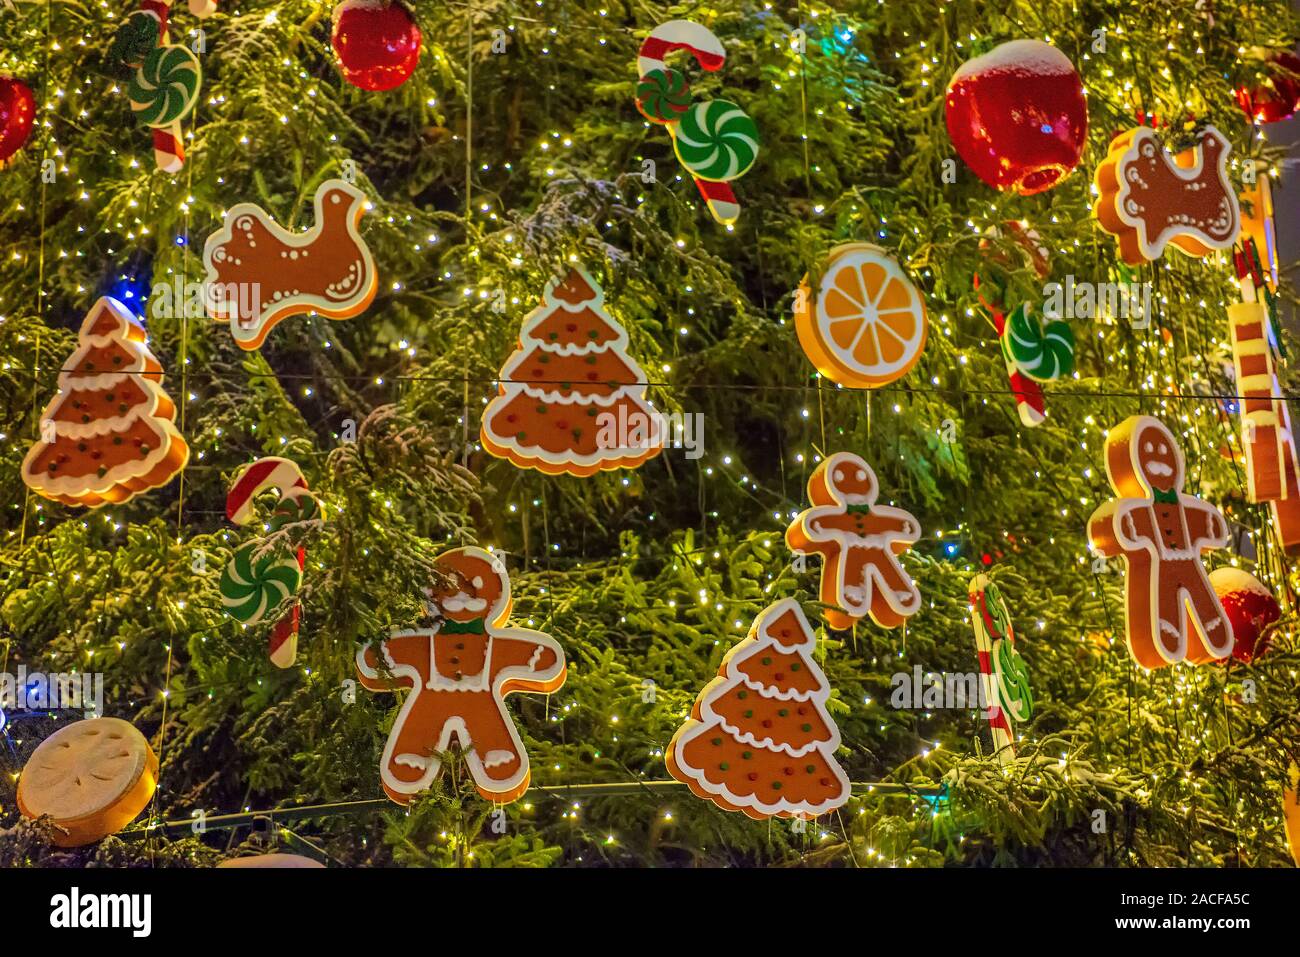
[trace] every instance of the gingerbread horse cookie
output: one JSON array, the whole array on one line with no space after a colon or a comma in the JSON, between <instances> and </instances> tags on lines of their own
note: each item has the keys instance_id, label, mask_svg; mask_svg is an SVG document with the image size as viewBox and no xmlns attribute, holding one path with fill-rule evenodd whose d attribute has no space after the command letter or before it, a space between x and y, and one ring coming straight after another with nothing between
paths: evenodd
<instances>
[{"instance_id":1,"label":"gingerbread horse cookie","mask_svg":"<svg viewBox=\"0 0 1300 957\"><path fill-rule=\"evenodd\" d=\"M820 600L833 607L824 612L827 622L835 629L846 629L868 614L880 627L895 628L921 608L921 594L896 557L919 539L921 532L917 518L902 509L876 504L878 485L874 471L855 453L839 452L824 460L809 478L808 491L813 507L802 511L786 530L787 545L797 554L819 553L824 558L820 589Z\"/></svg>"},{"instance_id":2,"label":"gingerbread horse cookie","mask_svg":"<svg viewBox=\"0 0 1300 957\"><path fill-rule=\"evenodd\" d=\"M1203 257L1213 250L1228 249L1237 241L1240 225L1240 206L1227 172L1227 159L1232 146L1215 127L1206 127L1197 146L1176 156L1168 154L1151 128L1139 127L1118 135L1111 143L1107 157L1096 170L1094 182L1100 197L1094 209L1102 230L1117 236L1123 260L1132 267L1161 257L1168 243L1190 256Z\"/></svg>"},{"instance_id":3,"label":"gingerbread horse cookie","mask_svg":"<svg viewBox=\"0 0 1300 957\"><path fill-rule=\"evenodd\" d=\"M301 235L284 230L261 206L242 202L226 212L222 229L206 238L204 257L209 316L218 321L229 321L232 336L240 348L251 351L260 347L273 327L287 317L315 312L334 320L353 318L366 310L376 295L379 279L373 258L357 227L369 205L365 193L341 179L321 182L314 197L315 221L313 227Z\"/></svg>"},{"instance_id":4,"label":"gingerbread horse cookie","mask_svg":"<svg viewBox=\"0 0 1300 957\"><path fill-rule=\"evenodd\" d=\"M1233 650L1233 636L1221 603L1208 578L1201 553L1228 545L1227 523L1217 508L1182 491L1185 470L1183 454L1170 430L1154 416L1131 416L1109 432L1106 442L1106 468L1111 485L1120 496L1100 506L1089 519L1088 531L1092 547L1104 557L1123 556L1126 565L1125 598L1127 641L1133 657L1145 668L1154 669L1186 660L1196 665L1224 658Z\"/></svg>"},{"instance_id":5,"label":"gingerbread horse cookie","mask_svg":"<svg viewBox=\"0 0 1300 957\"><path fill-rule=\"evenodd\" d=\"M371 691L389 691L401 687L411 688L394 723L382 757L381 782L390 799L406 805L414 795L429 788L442 768L437 752L447 751L454 737L466 753L467 766L481 796L496 802L513 802L526 792L530 779L529 760L503 698L514 691L553 692L562 686L566 677L565 653L554 639L541 632L505 626L511 607L509 578L500 562L482 548L464 546L440 555L436 566L451 578L451 586L427 591L426 611L436 620L431 627L395 632L380 644L382 665L374 646L365 646L356 655L361 684Z\"/></svg>"}]
</instances>

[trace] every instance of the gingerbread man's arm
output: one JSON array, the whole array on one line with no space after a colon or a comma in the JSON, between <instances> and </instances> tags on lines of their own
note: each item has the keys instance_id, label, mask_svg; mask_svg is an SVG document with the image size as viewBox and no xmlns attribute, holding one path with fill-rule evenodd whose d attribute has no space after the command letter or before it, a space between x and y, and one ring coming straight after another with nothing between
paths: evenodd
<instances>
[{"instance_id":1,"label":"gingerbread man's arm","mask_svg":"<svg viewBox=\"0 0 1300 957\"><path fill-rule=\"evenodd\" d=\"M1149 504L1143 499L1116 499L1105 503L1094 512L1089 521L1088 532L1090 541L1096 551L1104 556L1111 557L1155 541L1155 531L1154 521Z\"/></svg>"},{"instance_id":2,"label":"gingerbread man's arm","mask_svg":"<svg viewBox=\"0 0 1300 957\"><path fill-rule=\"evenodd\" d=\"M1184 497L1181 501L1185 511L1187 525L1192 547L1200 549L1225 547L1230 541L1225 519L1216 507L1199 499Z\"/></svg>"},{"instance_id":3,"label":"gingerbread man's arm","mask_svg":"<svg viewBox=\"0 0 1300 957\"><path fill-rule=\"evenodd\" d=\"M873 506L866 523L865 531L867 535L889 535L899 543L914 544L920 538L920 528L919 523L914 516L903 510L888 506Z\"/></svg>"},{"instance_id":4,"label":"gingerbread man's arm","mask_svg":"<svg viewBox=\"0 0 1300 957\"><path fill-rule=\"evenodd\" d=\"M358 673L362 686L373 691L389 691L405 687L413 687L430 673L432 666L430 659L430 633L426 630L395 633L378 645L386 661L381 662L373 644L368 644L359 649L356 657Z\"/></svg>"},{"instance_id":5,"label":"gingerbread man's arm","mask_svg":"<svg viewBox=\"0 0 1300 957\"><path fill-rule=\"evenodd\" d=\"M563 683L566 676L566 664L563 652L554 639L544 633L523 629L509 628L493 634L489 670L493 683L500 677L504 679L503 691L520 690L551 692L558 689Z\"/></svg>"}]
</instances>

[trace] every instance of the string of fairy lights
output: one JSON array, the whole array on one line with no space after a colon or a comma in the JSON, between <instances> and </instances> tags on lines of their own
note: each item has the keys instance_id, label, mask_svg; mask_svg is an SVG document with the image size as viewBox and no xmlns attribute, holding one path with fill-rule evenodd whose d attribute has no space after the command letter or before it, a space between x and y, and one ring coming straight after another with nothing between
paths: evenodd
<instances>
[{"instance_id":1,"label":"string of fairy lights","mask_svg":"<svg viewBox=\"0 0 1300 957\"><path fill-rule=\"evenodd\" d=\"M1229 449L1233 455L1240 486L1244 486L1240 468L1241 450L1239 438L1222 411L1225 406L1241 401L1242 397L1224 391L1215 381L1222 381L1221 377L1212 377L1193 367L1179 368L1176 357L1177 339L1171 336L1168 341L1157 335L1122 343L1113 358L1120 361L1132 358L1145 373L1136 391L1090 388L1085 385L1083 376L1078 372L1073 373L1074 384L1047 391L1048 402L1093 402L1131 400L1144 410L1148 410L1153 406L1160 409L1167 421L1178 423L1181 436L1198 447L1202 445L1203 429ZM778 394L800 392L815 399L815 403L806 401L798 410L796 415L806 423L805 447L788 450L789 459L788 464L805 474L809 466L818 463L828 450L825 428L824 402L843 401L848 392L838 386L833 386L814 374L801 384L780 384L758 385L719 381L691 381L685 384L672 378L674 367L672 362L664 361L657 371L660 375L648 376L644 382L617 383L621 385L645 385L668 392L675 389L700 390L731 390L747 392L772 392ZM115 149L106 132L94 125L84 123L91 119L91 112L85 108L72 105L71 97L79 97L83 100L97 96L96 81L87 76L78 84L55 85L54 90L43 90L39 121L46 143L44 154L63 162L58 171L63 176L72 175L67 154L59 143L56 127L61 122L89 142L98 141L100 146L107 149ZM754 535L769 535L770 539L764 542L764 547L778 547L786 521L798 512L802 500L792 498L785 489L778 490L762 484L742 467L739 454L727 450L717 451L706 451L696 464L703 477L727 482L758 501L762 500L774 523L770 529L756 531ZM867 396L866 401L869 408L874 404L897 416L907 414L901 402L914 394L928 394L974 400L987 405L991 402L1010 402L1010 396L1006 390L986 389L964 385L946 384L939 375L933 375L927 383L915 383L897 384L878 390L874 396ZM468 373L458 377L441 377L398 370L388 374L358 376L334 375L329 376L343 383L363 385L379 389L396 389L416 383L464 384L467 391L466 415L469 409L468 390L472 387L484 390L477 398L484 406L495 393L503 380L498 377L475 376ZM482 198L475 202L470 201L476 188L472 174L474 170L485 173L493 170L494 164L486 162L476 164L472 159L472 133L465 136L466 158L466 206L464 218L468 234L475 218L482 220L485 226L500 225L504 214L496 208L491 190L479 189ZM554 179L568 175L574 175L575 171L566 168L564 157L571 154L580 145L573 135L554 129L540 138L535 147L538 156L543 164L538 167L539 173L546 179ZM956 369L967 366L974 360L988 358L991 351L987 340L969 342L963 346L958 344L959 338L967 338L958 329L953 315L948 311L942 311L932 322L947 341L946 346L954 356ZM104 225L102 233L111 236L121 236L130 244L142 244L151 241L153 234L148 223L148 211L154 199L154 178L150 177L149 194L142 204L138 198L133 198L126 204L129 210L138 211L133 223L120 220ZM179 403L183 423L185 410L188 405L202 401L199 391L203 385L223 378L219 372L192 367L191 360L182 348L181 378L184 401ZM459 285L460 298L467 300L487 300L494 292L495 284L489 277L482 277L477 281L469 281L454 274L452 270L446 269L431 278L454 292ZM50 381L61 370L52 365L41 366L38 343L31 368L11 368L11 362L3 365L4 372L30 376L33 396L33 421L37 414L36 395L47 393ZM664 555L637 555L637 562L681 563L688 569L693 565L698 566L706 562L725 560L721 549L713 547L702 547L691 552L674 552ZM551 562L572 563L569 567L581 568L589 559L585 556L566 556L563 543L550 541L548 535L543 547L543 556L532 560L535 567L545 561L545 567L530 569L533 574L543 577L554 573ZM220 428L216 426L209 435L194 436L191 440L195 460L186 468L198 471L219 469L218 465L206 465L204 461L208 453L218 451L225 436ZM1098 459L1107 429L1092 416L1088 416L1079 430L1078 440L1080 451L1087 453L1086 459ZM1186 674L1182 668L1172 678L1166 701L1172 703L1196 693L1202 677L1196 673ZM1268 523L1261 509L1247 508L1248 516L1254 520L1244 525L1260 546L1260 550L1275 557L1281 550L1267 546ZM285 382L302 382L302 396L306 398L313 396L313 388L323 378L319 375L282 372L256 373L244 373L250 379L264 376ZM967 218L965 225L969 229L972 241L978 242L990 226L1005 220L1004 210L997 203L989 202L986 219L982 222ZM713 593L705 586L698 593L698 603L719 612L733 605L750 605L749 600L731 598ZM186 266L182 279L188 280L189 230L189 217L195 201L191 191L191 181L187 178L183 198L177 206L184 216L186 224L183 242ZM1228 302L1220 301L1211 304L1203 299L1196 304L1196 310L1187 309L1187 303L1180 304L1186 313L1191 313L1202 326L1209 316L1211 322L1222 313ZM1082 468L1082 476L1091 482L1094 496L1092 505L1107 498L1110 494L1095 464ZM786 78L806 83L806 56L792 44L785 53L797 60L797 64L786 71ZM427 232L421 231L421 235L413 238L412 244L416 252L432 250L445 240L439 231ZM1080 498L1078 506L1063 503L1060 514L1063 519L1077 518L1081 529L1091 506L1088 500ZM219 688L215 685L202 691L172 688L170 673L171 643L168 641L168 677L163 688L158 693L165 700L172 694L206 693L211 697ZM80 520L83 527L88 527L91 521L102 521L118 533L128 522L111 509L105 509L98 517ZM42 227L38 254L41 261L41 277L39 293L43 317L47 300L44 284L46 249L44 215L42 211ZM773 303L758 311L751 305L746 307L780 325L786 325L786 315L782 303ZM963 521L953 527L936 529L933 536L939 543L968 534L972 531ZM395 350L400 364L418 358L418 347L403 339ZM528 506L535 508L543 506L541 497L525 497L521 500L507 503L508 513L519 514ZM616 33L635 34L635 30L610 24L608 29L595 30L599 46L606 46L610 37ZM1200 713L1203 721L1198 733L1192 732L1192 741L1198 747L1206 745L1212 730L1209 726L1209 714ZM1098 317L1097 339L1104 339L1108 331L1120 323L1114 315L1104 314ZM890 223L886 217L880 217L873 231L879 239L893 239ZM1080 532L1081 550L1077 560L1083 574L1090 574L1091 558L1083 544L1084 535ZM567 702L560 700L556 714L547 714L552 721L563 721L562 715L577 707L577 701ZM12 263L27 264L30 255L21 245L16 245L8 257ZM129 170L139 170L142 164L139 159L129 149L121 154L124 166ZM1221 271L1229 267L1223 255L1217 254L1203 263L1203 267ZM787 578L788 569L783 568L780 575L769 573L765 589L768 593ZM184 502L182 490L177 506L177 528L176 545L184 544L181 519ZM11 509L25 509L19 528L8 533L11 538L14 534L25 536L27 532L26 504L12 503ZM80 188L75 198L78 203L85 205L93 203L92 191L83 183L79 183ZM1174 273L1178 267L1164 261L1152 270L1152 281L1159 281L1161 273ZM81 249L72 250L58 249L57 256L58 261L83 257L86 253ZM684 341L690 338L695 332L687 319L680 324L676 330L679 338ZM38 526L43 526L47 520L43 506L38 501L32 508L33 517ZM45 52L48 61L48 53L61 50L59 41L47 33ZM105 19L113 20L116 14L106 0L100 0L98 6ZM1037 29L1025 28L1025 35L1041 34L1050 41L1052 32L1040 23ZM26 444L26 437L0 434L0 446L13 442ZM648 606L648 610L675 612L679 607L675 601L661 605ZM391 284L391 292L397 296L409 290L408 285L399 279ZM815 22L824 13L833 17L835 12L828 10L807 10L807 16ZM920 84L924 87L930 85L927 76L931 71L930 66L922 62ZM817 203L813 208L814 215L823 216L831 212L833 207ZM919 749L924 756L933 752L938 743L923 741ZM296 70L303 79L310 79L287 55L283 62L285 66ZM1277 581L1285 579L1276 561L1271 568L1265 568ZM683 237L676 240L677 248L689 253L691 240ZM1115 67L1105 66L1099 69L1105 79L1115 79ZM1221 335L1212 338L1215 349L1226 350L1228 346ZM151 816L147 829L158 829L163 825L156 813ZM820 443L813 440L812 431L815 419L821 423ZM1120 86L1126 95L1136 88L1131 80L1126 80ZM468 14L472 12L473 3L451 3L452 8L465 8ZM651 198L643 190L636 198L638 208ZM95 39L87 33L76 40L83 47ZM501 238L502 242L509 244L516 242L514 234L508 231ZM1104 602L1105 592L1094 575L1095 594L1099 594ZM311 669L303 665L301 672L303 678L309 680L314 677ZM973 306L965 309L965 317L972 320L978 316ZM1171 306L1168 295L1164 294L1158 299L1163 309ZM213 98L207 101L213 109L220 109L222 98ZM687 317L695 316L696 308L688 303L683 311ZM314 85L307 88L308 102L319 94ZM1112 636L1117 633L1113 623L1108 621L1103 630ZM219 535L223 542L230 541L233 532L224 529ZM1169 27L1180 34L1187 29L1185 24L1175 23ZM918 272L924 279L933 280L933 275L927 267ZM548 9L545 0L535 0L535 8L540 11ZM387 500L382 503L384 509L399 509L400 505ZM1090 102L1096 104L1099 98L1096 89L1089 89ZM1117 40L1124 36L1123 25L1119 23L1114 30ZM290 444L290 436L281 435L277 438L280 446ZM566 29L573 30L589 29L582 24L566 24ZM307 107L294 102L288 109L297 113ZM1055 250L1058 255L1068 256L1072 252L1067 246ZM553 51L545 44L540 51L540 56L549 57ZM692 198L680 200L692 209L699 204ZM434 109L439 101L431 96L424 105ZM737 617L733 626L743 633L744 621ZM1182 105L1189 110L1195 109L1198 104L1190 99ZM129 285L134 278L123 273L118 279ZM520 15L515 18L521 21L542 22L538 19ZM515 266L522 266L524 262L522 255L511 260ZM114 95L122 95L122 90L114 84L109 91ZM1134 673L1138 666L1126 661L1127 672ZM191 510L188 515L212 515L215 513ZM1129 60L1127 50L1121 50L1121 60L1127 64ZM844 106L850 112L857 108L855 103L845 102ZM1124 111L1110 103L1112 112L1122 116ZM930 53L930 62L936 65L940 62L936 55ZM520 297L514 297L510 300L513 306L521 305ZM543 585L539 594L545 596L549 594L549 587ZM383 493L376 492L372 495L377 502L384 498ZM273 10L267 13L268 23L277 15ZM60 107L67 104L67 116L60 115ZM1267 173L1272 176L1278 176L1278 170L1274 166ZM186 138L193 142L194 132L190 128ZM81 294L89 291L79 284L76 291ZM552 26L548 29L551 35L556 35L558 27ZM327 337L323 342L326 349L333 348ZM607 221L603 228L612 229L616 224ZM804 145L807 158L807 134L805 125ZM806 171L810 174L817 171L815 163ZM683 183L682 175L676 174L674 182ZM53 571L46 571L47 581L55 576ZM527 618L529 626L534 625L537 617ZM957 40L954 45L960 50L963 46L962 40ZM1017 440L1023 437L1023 431L1016 428ZM389 216L386 223L395 226L394 217ZM781 51L782 43L773 43L775 50ZM472 443L474 451L482 451L478 443ZM693 293L688 288L682 294L689 298ZM367 806L369 802L354 802L358 807ZM781 81L776 79L772 84L779 90ZM801 481L797 486L797 492L801 495L803 486ZM1008 532L1001 529L1001 538L1006 539ZM1085 60L1091 59L1085 51L1080 57ZM1191 784L1194 791L1200 784L1194 780ZM182 336L187 340L189 333L187 326ZM19 570L11 567L10 575L18 574ZM813 180L809 174L808 181L811 193ZM621 480L626 485L633 480L626 477ZM1068 762L1068 755L1062 754L1062 763ZM107 252L114 256L117 251L110 247ZM934 431L939 432L940 423L934 423ZM44 210L44 184L42 190L42 210ZM515 29L512 23L506 28L512 33ZM1256 134L1262 141L1263 133L1256 129ZM856 213L861 211L856 204L851 209ZM1190 387L1181 387L1181 382L1190 382ZM901 58L901 51L895 51L895 58ZM504 168L513 169L510 163L504 163ZM1230 563L1237 564L1237 557L1233 556ZM607 11L601 9L600 16L607 16ZM860 227L864 225L863 218L858 217ZM734 226L726 226L727 231L734 231ZM189 317L182 314L183 325ZM925 48L925 42L919 41L920 48ZM84 651L88 656L94 653L88 649ZM999 537L995 534L985 538L993 539ZM975 35L971 33L969 40L976 40ZM281 116L281 122L287 122L287 117ZM1088 626L1081 626L1080 631L1086 631ZM1075 180L1080 182L1083 178L1076 175ZM1224 509L1233 518L1231 509ZM110 600L111 596L105 598L105 605ZM902 657L904 652L899 650L898 657ZM20 203L17 210L24 211ZM1110 619L1110 609L1105 613ZM1193 472L1193 480L1199 477ZM119 651L125 649L119 643ZM771 10L772 3L765 6ZM593 564L602 564L600 559ZM1039 622L1039 631L1044 627ZM192 173L192 162L188 167ZM1208 360L1206 372L1210 370ZM885 0L878 0L880 6ZM913 229L919 235L920 229ZM468 428L468 422L461 423ZM711 517L718 517L715 511ZM877 785L863 785L864 788ZM796 581L791 575L790 582ZM18 342L24 341L20 335ZM1289 393L1286 398L1294 398ZM543 622L549 624L549 618ZM6 643L6 661L8 652ZM338 440L336 432L333 437ZM1133 351L1130 357L1130 346ZM208 448L201 447L206 443ZM904 255L900 249L900 257ZM254 814L263 812L248 812Z\"/></svg>"}]
</instances>

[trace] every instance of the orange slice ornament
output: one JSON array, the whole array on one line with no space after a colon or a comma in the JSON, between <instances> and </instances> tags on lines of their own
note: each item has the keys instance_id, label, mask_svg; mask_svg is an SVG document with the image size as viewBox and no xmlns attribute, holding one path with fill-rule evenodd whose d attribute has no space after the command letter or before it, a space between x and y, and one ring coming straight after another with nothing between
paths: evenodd
<instances>
[{"instance_id":1,"label":"orange slice ornament","mask_svg":"<svg viewBox=\"0 0 1300 957\"><path fill-rule=\"evenodd\" d=\"M928 321L923 297L895 258L879 247L865 243L847 243L832 249L814 295L806 275L795 300L795 327L802 349L823 376L846 387L873 388L893 382L907 374L921 357L927 339Z\"/></svg>"}]
</instances>

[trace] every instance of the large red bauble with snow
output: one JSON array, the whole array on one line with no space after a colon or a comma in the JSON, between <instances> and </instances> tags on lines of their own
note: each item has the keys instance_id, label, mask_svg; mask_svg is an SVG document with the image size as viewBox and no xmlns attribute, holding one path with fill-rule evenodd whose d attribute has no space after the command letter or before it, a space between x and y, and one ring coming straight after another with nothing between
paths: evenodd
<instances>
[{"instance_id":1,"label":"large red bauble with snow","mask_svg":"<svg viewBox=\"0 0 1300 957\"><path fill-rule=\"evenodd\" d=\"M389 0L346 0L334 9L331 41L343 76L351 84L366 91L386 91L397 87L408 80L417 66L423 37L409 11L400 3Z\"/></svg>"},{"instance_id":2,"label":"large red bauble with snow","mask_svg":"<svg viewBox=\"0 0 1300 957\"><path fill-rule=\"evenodd\" d=\"M31 133L35 111L34 97L30 88L16 78L0 76L0 164L4 163L25 145Z\"/></svg>"},{"instance_id":3,"label":"large red bauble with snow","mask_svg":"<svg viewBox=\"0 0 1300 957\"><path fill-rule=\"evenodd\" d=\"M1260 638L1268 626L1281 617L1280 605L1270 590L1254 576L1240 569L1227 566L1211 571L1209 579L1227 615L1234 639L1232 657L1245 664L1250 664L1264 654L1268 647L1268 640Z\"/></svg>"},{"instance_id":4,"label":"large red bauble with snow","mask_svg":"<svg viewBox=\"0 0 1300 957\"><path fill-rule=\"evenodd\" d=\"M1300 58L1290 51L1279 51L1269 55L1264 66L1250 83L1238 87L1236 91L1237 102L1251 120L1257 123L1273 123L1289 118L1300 108Z\"/></svg>"},{"instance_id":5,"label":"large red bauble with snow","mask_svg":"<svg viewBox=\"0 0 1300 957\"><path fill-rule=\"evenodd\" d=\"M1080 77L1069 59L1052 45L1036 40L1017 40L1002 44L984 55L969 60L954 73L947 88L945 115L949 136L959 155L981 180L994 187L1029 195L1051 189L1078 165L1087 136L1087 108Z\"/></svg>"}]
</instances>

